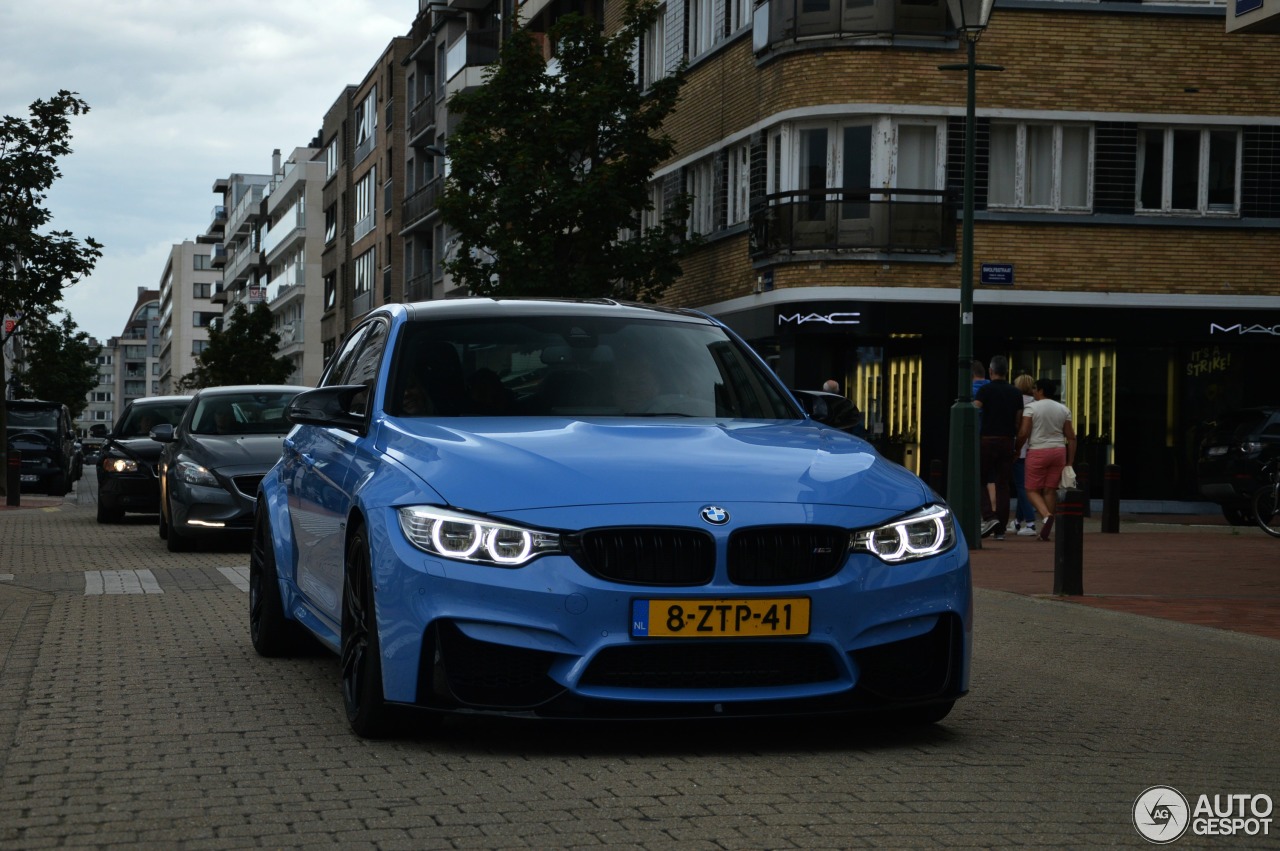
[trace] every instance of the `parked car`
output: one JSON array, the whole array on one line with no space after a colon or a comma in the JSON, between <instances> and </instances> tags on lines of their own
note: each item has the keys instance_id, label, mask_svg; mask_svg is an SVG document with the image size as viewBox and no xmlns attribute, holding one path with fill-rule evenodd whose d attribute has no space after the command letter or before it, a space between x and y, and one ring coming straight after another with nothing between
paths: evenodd
<instances>
[{"instance_id":1,"label":"parked car","mask_svg":"<svg viewBox=\"0 0 1280 851\"><path fill-rule=\"evenodd\" d=\"M1234 525L1250 525L1254 523L1252 504L1253 492L1261 481L1262 468L1266 462L1280 454L1280 406L1267 406L1228 411L1208 424L1208 431L1201 443L1197 468L1198 488L1203 497L1220 505L1227 520Z\"/></svg>"},{"instance_id":2,"label":"parked car","mask_svg":"<svg viewBox=\"0 0 1280 851\"><path fill-rule=\"evenodd\" d=\"M178 423L192 398L186 394L137 398L127 404L102 446L96 467L98 492L97 521L104 524L121 522L126 513L156 513L159 509L159 489L156 465L163 446L149 435L155 425Z\"/></svg>"},{"instance_id":3,"label":"parked car","mask_svg":"<svg viewBox=\"0 0 1280 851\"><path fill-rule=\"evenodd\" d=\"M291 427L285 417L286 404L304 388L290 385L237 385L199 389L176 427L163 426L152 431L155 438L164 445L159 463L160 491L159 535L173 552L189 549L199 538L250 532L259 480L280 459L282 439Z\"/></svg>"},{"instance_id":4,"label":"parked car","mask_svg":"<svg viewBox=\"0 0 1280 851\"><path fill-rule=\"evenodd\" d=\"M863 438L868 436L861 411L852 401L841 395L825 391L803 390L793 390L792 392L807 414L815 420Z\"/></svg>"},{"instance_id":5,"label":"parked car","mask_svg":"<svg viewBox=\"0 0 1280 851\"><path fill-rule=\"evenodd\" d=\"M249 626L254 647L265 657L294 653L315 640L339 655L345 712L355 733L373 737L397 730L405 717L429 725L435 710L545 717L676 718L881 712L901 721L939 721L968 689L972 608L968 551L949 510L917 476L877 455L870 444L809 419L766 364L724 325L700 313L607 302L453 299L377 308L350 333L316 388L292 400L282 460L262 480L251 550Z\"/></svg>"},{"instance_id":6,"label":"parked car","mask_svg":"<svg viewBox=\"0 0 1280 851\"><path fill-rule=\"evenodd\" d=\"M21 491L38 491L57 496L65 495L82 475L82 457L76 448L74 426L68 407L63 403L39 400L10 400L6 402L7 414L6 437L9 451L21 452L19 483Z\"/></svg>"}]
</instances>

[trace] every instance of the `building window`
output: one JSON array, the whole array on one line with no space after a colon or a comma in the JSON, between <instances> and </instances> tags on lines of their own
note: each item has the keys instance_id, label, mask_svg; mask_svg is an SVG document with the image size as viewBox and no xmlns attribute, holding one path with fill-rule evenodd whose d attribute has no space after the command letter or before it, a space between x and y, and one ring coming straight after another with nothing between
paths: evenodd
<instances>
[{"instance_id":1,"label":"building window","mask_svg":"<svg viewBox=\"0 0 1280 851\"><path fill-rule=\"evenodd\" d=\"M354 295L359 296L370 291L375 278L376 268L376 247L355 258L354 264Z\"/></svg>"},{"instance_id":2,"label":"building window","mask_svg":"<svg viewBox=\"0 0 1280 851\"><path fill-rule=\"evenodd\" d=\"M193 340L191 352L193 356L198 356L204 352L209 346L209 341L205 340Z\"/></svg>"},{"instance_id":3,"label":"building window","mask_svg":"<svg viewBox=\"0 0 1280 851\"><path fill-rule=\"evenodd\" d=\"M728 167L727 184L727 224L731 225L748 220L750 195L750 144L745 142L729 148L727 162Z\"/></svg>"},{"instance_id":4,"label":"building window","mask_svg":"<svg viewBox=\"0 0 1280 851\"><path fill-rule=\"evenodd\" d=\"M336 134L329 142L325 149L326 179L333 176L337 172L339 161L339 138Z\"/></svg>"},{"instance_id":5,"label":"building window","mask_svg":"<svg viewBox=\"0 0 1280 851\"><path fill-rule=\"evenodd\" d=\"M193 269L202 271L212 269L211 256L207 254L193 254Z\"/></svg>"},{"instance_id":6,"label":"building window","mask_svg":"<svg viewBox=\"0 0 1280 851\"><path fill-rule=\"evenodd\" d=\"M692 198L692 205L689 223L689 231L691 235L708 234L714 229L714 162L712 158L706 158L689 167L686 176L686 191Z\"/></svg>"},{"instance_id":7,"label":"building window","mask_svg":"<svg viewBox=\"0 0 1280 851\"><path fill-rule=\"evenodd\" d=\"M336 297L337 291L336 278L336 274L332 273L324 276L324 310L332 310L336 305Z\"/></svg>"},{"instance_id":8,"label":"building window","mask_svg":"<svg viewBox=\"0 0 1280 851\"><path fill-rule=\"evenodd\" d=\"M988 206L1022 209L1088 211L1091 207L1090 181L1092 154L1092 128L1085 125L1063 125L993 122L990 131L990 172L988 194Z\"/></svg>"},{"instance_id":9,"label":"building window","mask_svg":"<svg viewBox=\"0 0 1280 851\"><path fill-rule=\"evenodd\" d=\"M370 169L367 174L356 184L356 199L354 239L358 240L371 231L374 224L376 209L376 167Z\"/></svg>"},{"instance_id":10,"label":"building window","mask_svg":"<svg viewBox=\"0 0 1280 851\"><path fill-rule=\"evenodd\" d=\"M643 37L641 43L641 84L645 89L666 76L665 58L666 46L666 6L661 6L655 20Z\"/></svg>"},{"instance_id":11,"label":"building window","mask_svg":"<svg viewBox=\"0 0 1280 851\"><path fill-rule=\"evenodd\" d=\"M687 54L693 58L710 50L715 41L714 0L686 0L687 38Z\"/></svg>"},{"instance_id":12,"label":"building window","mask_svg":"<svg viewBox=\"0 0 1280 851\"><path fill-rule=\"evenodd\" d=\"M206 282L195 282L193 285L193 298L200 299L208 299L212 296L213 284Z\"/></svg>"},{"instance_id":13,"label":"building window","mask_svg":"<svg viewBox=\"0 0 1280 851\"><path fill-rule=\"evenodd\" d=\"M220 313L208 312L198 312L193 312L193 327L208 327L216 320L220 317Z\"/></svg>"},{"instance_id":14,"label":"building window","mask_svg":"<svg viewBox=\"0 0 1280 851\"><path fill-rule=\"evenodd\" d=\"M326 244L330 243L336 238L337 230L337 207L336 202L325 209L325 229L324 240Z\"/></svg>"},{"instance_id":15,"label":"building window","mask_svg":"<svg viewBox=\"0 0 1280 851\"><path fill-rule=\"evenodd\" d=\"M376 140L377 115L376 98L377 89L375 85L355 110L356 138L356 155L353 163L358 163L371 152Z\"/></svg>"},{"instance_id":16,"label":"building window","mask_svg":"<svg viewBox=\"0 0 1280 851\"><path fill-rule=\"evenodd\" d=\"M1137 211L1142 212L1164 212L1186 214L1237 214L1239 201L1241 133L1234 129L1222 129L1171 127L1167 128L1144 128L1139 131L1137 159Z\"/></svg>"}]
</instances>

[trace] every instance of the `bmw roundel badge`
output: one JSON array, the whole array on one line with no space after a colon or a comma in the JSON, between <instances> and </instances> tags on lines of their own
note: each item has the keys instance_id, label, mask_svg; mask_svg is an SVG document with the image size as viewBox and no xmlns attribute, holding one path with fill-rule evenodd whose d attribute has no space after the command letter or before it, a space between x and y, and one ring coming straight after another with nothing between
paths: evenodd
<instances>
[{"instance_id":1,"label":"bmw roundel badge","mask_svg":"<svg viewBox=\"0 0 1280 851\"><path fill-rule=\"evenodd\" d=\"M718 506L709 505L704 507L700 510L700 514L703 520L710 524L719 526L725 524L729 521L730 517L727 510Z\"/></svg>"}]
</instances>

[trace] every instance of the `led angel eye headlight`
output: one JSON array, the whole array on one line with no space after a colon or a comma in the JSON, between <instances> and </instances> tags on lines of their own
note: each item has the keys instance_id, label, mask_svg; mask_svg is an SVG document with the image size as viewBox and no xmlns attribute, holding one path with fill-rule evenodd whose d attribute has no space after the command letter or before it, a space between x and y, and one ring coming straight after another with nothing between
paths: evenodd
<instances>
[{"instance_id":1,"label":"led angel eye headlight","mask_svg":"<svg viewBox=\"0 0 1280 851\"><path fill-rule=\"evenodd\" d=\"M853 551L869 553L888 563L901 563L940 554L952 548L956 541L953 517L949 509L940 505L931 505L882 526L852 533L850 545Z\"/></svg>"},{"instance_id":2,"label":"led angel eye headlight","mask_svg":"<svg viewBox=\"0 0 1280 851\"><path fill-rule=\"evenodd\" d=\"M485 518L428 506L409 506L398 509L400 525L408 541L416 547L431 554L464 561L503 566L520 566L545 553L559 551L559 535L496 522Z\"/></svg>"}]
</instances>

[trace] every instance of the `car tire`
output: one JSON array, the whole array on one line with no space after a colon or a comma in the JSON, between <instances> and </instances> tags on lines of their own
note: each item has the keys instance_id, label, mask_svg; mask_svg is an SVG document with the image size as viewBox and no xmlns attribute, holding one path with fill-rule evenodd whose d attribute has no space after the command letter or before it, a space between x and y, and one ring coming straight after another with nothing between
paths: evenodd
<instances>
[{"instance_id":1,"label":"car tire","mask_svg":"<svg viewBox=\"0 0 1280 851\"><path fill-rule=\"evenodd\" d=\"M1229 524L1233 526L1252 526L1256 523L1254 517L1250 511L1241 507L1224 505L1222 508L1222 514Z\"/></svg>"},{"instance_id":2,"label":"car tire","mask_svg":"<svg viewBox=\"0 0 1280 851\"><path fill-rule=\"evenodd\" d=\"M358 528L352 533L346 552L342 609L340 666L342 691L347 718L353 731L362 738L373 739L386 737L393 732L393 711L384 698L379 639L376 623L370 552L364 529Z\"/></svg>"},{"instance_id":3,"label":"car tire","mask_svg":"<svg viewBox=\"0 0 1280 851\"><path fill-rule=\"evenodd\" d=\"M177 527L173 524L169 522L167 530L167 537L165 538L168 550L176 553L189 551L192 547L192 542L190 538L179 531ZM173 515L171 499L168 504L168 513L171 518Z\"/></svg>"},{"instance_id":4,"label":"car tire","mask_svg":"<svg viewBox=\"0 0 1280 851\"><path fill-rule=\"evenodd\" d=\"M268 658L298 655L314 646L310 634L295 621L287 617L284 612L269 520L264 509L256 514L251 548L249 583L249 621L251 642L259 655Z\"/></svg>"},{"instance_id":5,"label":"car tire","mask_svg":"<svg viewBox=\"0 0 1280 851\"><path fill-rule=\"evenodd\" d=\"M99 497L97 505L97 522L100 524L112 524L122 522L125 513L122 510L105 506Z\"/></svg>"}]
</instances>

